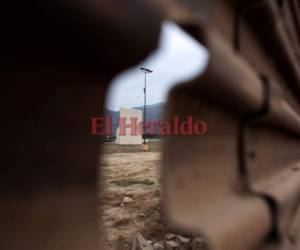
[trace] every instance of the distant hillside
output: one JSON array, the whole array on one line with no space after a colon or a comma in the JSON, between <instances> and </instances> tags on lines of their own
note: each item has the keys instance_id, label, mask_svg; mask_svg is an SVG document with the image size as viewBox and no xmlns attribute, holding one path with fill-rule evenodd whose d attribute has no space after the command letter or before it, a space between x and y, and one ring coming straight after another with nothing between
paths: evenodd
<instances>
[{"instance_id":1,"label":"distant hillside","mask_svg":"<svg viewBox=\"0 0 300 250\"><path fill-rule=\"evenodd\" d=\"M156 103L158 104L148 105L147 104L146 111L146 121L156 120L160 120L163 114L163 111L165 103ZM142 110L142 111L144 110L144 106L140 106L138 107L133 107L133 109Z\"/></svg>"},{"instance_id":2,"label":"distant hillside","mask_svg":"<svg viewBox=\"0 0 300 250\"><path fill-rule=\"evenodd\" d=\"M160 120L162 118L163 112L164 107L165 103L156 103L158 104L148 105L147 104L146 111L146 121ZM119 111L114 111L107 109L105 109L105 114L107 114L111 117L112 125L112 129L114 135L119 123ZM133 109L141 110L143 111L144 109L143 105L138 107L133 107Z\"/></svg>"}]
</instances>

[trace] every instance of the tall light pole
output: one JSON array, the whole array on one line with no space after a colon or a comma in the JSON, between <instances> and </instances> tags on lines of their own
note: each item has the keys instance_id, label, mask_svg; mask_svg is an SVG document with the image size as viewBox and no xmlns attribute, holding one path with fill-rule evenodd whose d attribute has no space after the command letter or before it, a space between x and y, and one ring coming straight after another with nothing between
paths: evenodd
<instances>
[{"instance_id":1,"label":"tall light pole","mask_svg":"<svg viewBox=\"0 0 300 250\"><path fill-rule=\"evenodd\" d=\"M146 144L146 125L145 127L146 121L146 93L147 89L146 91L147 83L147 74L149 74L153 72L153 71L147 68L142 67L142 68L139 69L144 73L144 104L143 121L143 144Z\"/></svg>"}]
</instances>

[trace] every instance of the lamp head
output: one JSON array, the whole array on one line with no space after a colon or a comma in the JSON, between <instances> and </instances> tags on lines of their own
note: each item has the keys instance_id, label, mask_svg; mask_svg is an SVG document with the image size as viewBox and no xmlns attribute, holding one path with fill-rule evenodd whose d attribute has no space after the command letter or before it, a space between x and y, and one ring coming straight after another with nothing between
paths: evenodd
<instances>
[{"instance_id":1,"label":"lamp head","mask_svg":"<svg viewBox=\"0 0 300 250\"><path fill-rule=\"evenodd\" d=\"M146 74L153 73L153 71L147 68L141 67L140 70L144 73Z\"/></svg>"}]
</instances>

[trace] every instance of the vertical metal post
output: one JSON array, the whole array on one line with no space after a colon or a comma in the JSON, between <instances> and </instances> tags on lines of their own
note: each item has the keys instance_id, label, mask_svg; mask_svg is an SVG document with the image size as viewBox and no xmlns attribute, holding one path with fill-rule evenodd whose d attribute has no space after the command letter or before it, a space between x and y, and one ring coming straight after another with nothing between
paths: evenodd
<instances>
[{"instance_id":1,"label":"vertical metal post","mask_svg":"<svg viewBox=\"0 0 300 250\"><path fill-rule=\"evenodd\" d=\"M144 74L144 103L143 120L143 144L146 144L146 125L145 127L146 121L146 99L147 101L146 97L147 91L146 89L147 87L146 83L147 79L147 74L152 73L153 71L147 68L140 68L140 69Z\"/></svg>"},{"instance_id":2,"label":"vertical metal post","mask_svg":"<svg viewBox=\"0 0 300 250\"><path fill-rule=\"evenodd\" d=\"M146 121L146 86L147 88L146 84L147 76L146 70L144 73L145 77L144 86L144 108L143 123L143 144L146 144L146 140L145 142L146 136L146 125L145 127Z\"/></svg>"}]
</instances>

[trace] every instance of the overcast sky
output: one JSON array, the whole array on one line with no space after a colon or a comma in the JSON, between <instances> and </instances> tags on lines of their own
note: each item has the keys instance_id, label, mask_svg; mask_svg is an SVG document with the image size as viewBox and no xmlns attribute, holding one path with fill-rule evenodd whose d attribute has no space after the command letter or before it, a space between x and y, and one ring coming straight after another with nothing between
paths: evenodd
<instances>
[{"instance_id":1,"label":"overcast sky","mask_svg":"<svg viewBox=\"0 0 300 250\"><path fill-rule=\"evenodd\" d=\"M143 98L144 76L138 68L145 67L152 69L153 73L147 75L147 105L166 101L167 94L171 87L181 81L190 79L203 72L207 64L208 56L206 49L176 25L170 21L163 23L159 49L138 65L123 72L114 78L109 91L106 107L112 110L118 110L122 107L134 107L143 105Z\"/></svg>"}]
</instances>

